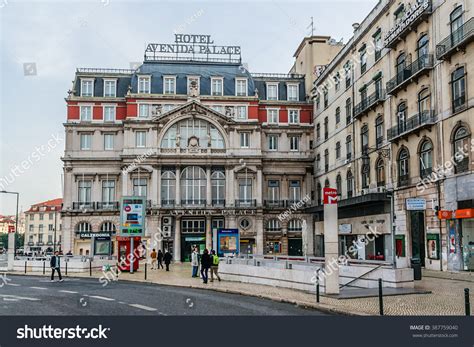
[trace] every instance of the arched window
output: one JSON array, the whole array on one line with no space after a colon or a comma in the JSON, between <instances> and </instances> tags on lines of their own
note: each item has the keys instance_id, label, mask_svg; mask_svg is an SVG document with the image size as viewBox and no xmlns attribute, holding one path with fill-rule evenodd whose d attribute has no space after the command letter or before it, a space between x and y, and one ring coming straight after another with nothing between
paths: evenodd
<instances>
[{"instance_id":1,"label":"arched window","mask_svg":"<svg viewBox=\"0 0 474 347\"><path fill-rule=\"evenodd\" d=\"M465 108L466 104L466 78L465 71L464 67L458 67L451 75L451 84L452 102L452 106L453 112L457 112Z\"/></svg>"},{"instance_id":2,"label":"arched window","mask_svg":"<svg viewBox=\"0 0 474 347\"><path fill-rule=\"evenodd\" d=\"M325 117L324 122L324 137L326 141L328 138L329 126L329 122L328 117Z\"/></svg>"},{"instance_id":3,"label":"arched window","mask_svg":"<svg viewBox=\"0 0 474 347\"><path fill-rule=\"evenodd\" d=\"M362 188L365 189L369 188L370 180L370 164L364 164L362 167L362 173L361 171L362 177Z\"/></svg>"},{"instance_id":4,"label":"arched window","mask_svg":"<svg viewBox=\"0 0 474 347\"><path fill-rule=\"evenodd\" d=\"M425 177L429 176L432 172L433 162L433 156L432 152L433 152L432 144L430 140L424 140L420 147L420 152L419 156L420 162L420 177L424 178Z\"/></svg>"},{"instance_id":5,"label":"arched window","mask_svg":"<svg viewBox=\"0 0 474 347\"><path fill-rule=\"evenodd\" d=\"M458 173L465 172L469 170L470 157L469 152L470 154L470 142L471 142L470 138L471 136L469 130L465 126L461 126L454 132L453 154L455 161L455 172ZM464 155L465 152L468 155Z\"/></svg>"},{"instance_id":6,"label":"arched window","mask_svg":"<svg viewBox=\"0 0 474 347\"><path fill-rule=\"evenodd\" d=\"M114 223L109 221L105 221L107 222L102 223L100 227L100 231L102 232L106 232L111 234L112 235L116 234L116 227Z\"/></svg>"},{"instance_id":7,"label":"arched window","mask_svg":"<svg viewBox=\"0 0 474 347\"><path fill-rule=\"evenodd\" d=\"M351 98L347 98L346 101L345 107L346 111L346 125L350 123L352 119L352 107Z\"/></svg>"},{"instance_id":8,"label":"arched window","mask_svg":"<svg viewBox=\"0 0 474 347\"><path fill-rule=\"evenodd\" d=\"M418 107L419 117L422 117L429 114L431 108L430 93L428 88L425 88L418 93Z\"/></svg>"},{"instance_id":9,"label":"arched window","mask_svg":"<svg viewBox=\"0 0 474 347\"><path fill-rule=\"evenodd\" d=\"M409 176L409 153L407 149L403 148L400 152L398 158L398 182L399 186L407 185L408 184Z\"/></svg>"},{"instance_id":10,"label":"arched window","mask_svg":"<svg viewBox=\"0 0 474 347\"><path fill-rule=\"evenodd\" d=\"M175 205L176 191L176 179L175 172L170 170L162 172L161 181L161 202L163 206Z\"/></svg>"},{"instance_id":11,"label":"arched window","mask_svg":"<svg viewBox=\"0 0 474 347\"><path fill-rule=\"evenodd\" d=\"M347 173L346 179L347 189L347 197L349 198L353 196L354 180L354 178L352 172L349 170Z\"/></svg>"},{"instance_id":12,"label":"arched window","mask_svg":"<svg viewBox=\"0 0 474 347\"><path fill-rule=\"evenodd\" d=\"M376 172L377 186L380 187L385 185L385 167L383 159L379 158L376 163Z\"/></svg>"},{"instance_id":13,"label":"arched window","mask_svg":"<svg viewBox=\"0 0 474 347\"><path fill-rule=\"evenodd\" d=\"M396 59L396 64L395 68L397 76L397 84L402 81L403 81L404 75L404 71L406 64L406 57L405 53L401 53Z\"/></svg>"},{"instance_id":14,"label":"arched window","mask_svg":"<svg viewBox=\"0 0 474 347\"><path fill-rule=\"evenodd\" d=\"M349 161L352 157L352 139L351 135L350 135L346 137L346 157Z\"/></svg>"},{"instance_id":15,"label":"arched window","mask_svg":"<svg viewBox=\"0 0 474 347\"><path fill-rule=\"evenodd\" d=\"M212 204L215 205L219 205L223 206L225 203L225 175L223 171L217 170L219 171L214 171L211 176L212 196Z\"/></svg>"},{"instance_id":16,"label":"arched window","mask_svg":"<svg viewBox=\"0 0 474 347\"><path fill-rule=\"evenodd\" d=\"M330 183L328 178L326 178L325 181L325 185L324 186L325 188L329 188L330 187Z\"/></svg>"},{"instance_id":17,"label":"arched window","mask_svg":"<svg viewBox=\"0 0 474 347\"><path fill-rule=\"evenodd\" d=\"M341 144L338 140L338 142L336 142L336 148L335 146L336 154L336 159L339 159L341 155Z\"/></svg>"},{"instance_id":18,"label":"arched window","mask_svg":"<svg viewBox=\"0 0 474 347\"><path fill-rule=\"evenodd\" d=\"M180 185L182 203L186 205L202 205L206 203L206 174L204 170L200 167L196 166L187 166L181 174L181 187Z\"/></svg>"},{"instance_id":19,"label":"arched window","mask_svg":"<svg viewBox=\"0 0 474 347\"><path fill-rule=\"evenodd\" d=\"M342 194L342 179L340 174L339 173L336 177L336 188L338 196L339 198Z\"/></svg>"},{"instance_id":20,"label":"arched window","mask_svg":"<svg viewBox=\"0 0 474 347\"><path fill-rule=\"evenodd\" d=\"M417 47L418 59L420 59L420 61L427 59L429 51L429 39L427 34L423 34L425 35L421 36L417 43Z\"/></svg>"},{"instance_id":21,"label":"arched window","mask_svg":"<svg viewBox=\"0 0 474 347\"><path fill-rule=\"evenodd\" d=\"M302 223L300 219L291 219L288 223L288 231L291 232L301 232L302 230Z\"/></svg>"},{"instance_id":22,"label":"arched window","mask_svg":"<svg viewBox=\"0 0 474 347\"><path fill-rule=\"evenodd\" d=\"M329 150L327 149L325 149L324 154L324 158L325 172L328 172L329 170Z\"/></svg>"},{"instance_id":23,"label":"arched window","mask_svg":"<svg viewBox=\"0 0 474 347\"><path fill-rule=\"evenodd\" d=\"M335 118L336 124L339 124L340 122L340 107L337 107L335 113Z\"/></svg>"},{"instance_id":24,"label":"arched window","mask_svg":"<svg viewBox=\"0 0 474 347\"><path fill-rule=\"evenodd\" d=\"M364 125L361 129L361 149L362 153L366 153L368 152L369 136L368 129L368 125Z\"/></svg>"},{"instance_id":25,"label":"arched window","mask_svg":"<svg viewBox=\"0 0 474 347\"><path fill-rule=\"evenodd\" d=\"M280 223L278 219L274 218L267 221L266 230L269 231L280 231L281 229Z\"/></svg>"},{"instance_id":26,"label":"arched window","mask_svg":"<svg viewBox=\"0 0 474 347\"><path fill-rule=\"evenodd\" d=\"M451 43L451 47L457 45L462 39L464 35L463 34L462 26L463 24L463 17L462 19L463 10L462 5L460 5L453 10L450 15L450 21Z\"/></svg>"},{"instance_id":27,"label":"arched window","mask_svg":"<svg viewBox=\"0 0 474 347\"><path fill-rule=\"evenodd\" d=\"M224 139L222 135L216 127L210 123L204 120L193 118L189 118L172 125L166 132L162 140L161 145L162 148L174 148L179 144L179 148L185 148L197 146L201 148L209 148L223 149L225 146Z\"/></svg>"},{"instance_id":28,"label":"arched window","mask_svg":"<svg viewBox=\"0 0 474 347\"><path fill-rule=\"evenodd\" d=\"M375 126L376 130L376 144L377 148L381 146L383 142L384 135L383 134L384 130L383 125L383 118L381 115L376 118Z\"/></svg>"},{"instance_id":29,"label":"arched window","mask_svg":"<svg viewBox=\"0 0 474 347\"><path fill-rule=\"evenodd\" d=\"M76 225L76 232L90 232L92 231L92 227L90 223L88 222L81 222Z\"/></svg>"},{"instance_id":30,"label":"arched window","mask_svg":"<svg viewBox=\"0 0 474 347\"><path fill-rule=\"evenodd\" d=\"M406 115L407 110L406 103L404 102L402 102L398 105L397 110L397 118L398 130L398 134L401 134L405 132L406 130L406 123L407 113Z\"/></svg>"}]
</instances>

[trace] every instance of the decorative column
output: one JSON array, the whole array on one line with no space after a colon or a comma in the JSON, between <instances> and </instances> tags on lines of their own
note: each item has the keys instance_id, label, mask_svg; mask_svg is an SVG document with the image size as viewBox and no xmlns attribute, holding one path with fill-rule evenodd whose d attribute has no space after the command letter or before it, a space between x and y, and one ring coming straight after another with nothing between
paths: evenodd
<instances>
[{"instance_id":1,"label":"decorative column","mask_svg":"<svg viewBox=\"0 0 474 347\"><path fill-rule=\"evenodd\" d=\"M212 206L212 198L211 179L211 166L207 166L206 169L206 205L208 206Z\"/></svg>"},{"instance_id":2,"label":"decorative column","mask_svg":"<svg viewBox=\"0 0 474 347\"><path fill-rule=\"evenodd\" d=\"M226 206L234 206L235 194L234 196L235 188L235 177L234 168L231 168L226 170Z\"/></svg>"},{"instance_id":3,"label":"decorative column","mask_svg":"<svg viewBox=\"0 0 474 347\"><path fill-rule=\"evenodd\" d=\"M158 234L156 238L157 247L157 251L160 250L164 251L163 250L163 237L162 222L162 218L161 214L159 215L158 216L158 223L157 221L158 229L157 227Z\"/></svg>"},{"instance_id":4,"label":"decorative column","mask_svg":"<svg viewBox=\"0 0 474 347\"><path fill-rule=\"evenodd\" d=\"M161 207L161 178L162 174L161 170L161 166L158 166L156 170L157 172L156 177L157 175L156 183L157 189L157 193L156 195L157 199L157 203L158 207Z\"/></svg>"},{"instance_id":5,"label":"decorative column","mask_svg":"<svg viewBox=\"0 0 474 347\"><path fill-rule=\"evenodd\" d=\"M303 220L302 227L302 234L303 250L303 254L306 256L314 256L314 224L312 216L309 216Z\"/></svg>"},{"instance_id":6,"label":"decorative column","mask_svg":"<svg viewBox=\"0 0 474 347\"><path fill-rule=\"evenodd\" d=\"M211 216L207 215L209 216L206 216L206 247L209 251L213 248L212 237L212 229Z\"/></svg>"},{"instance_id":7,"label":"decorative column","mask_svg":"<svg viewBox=\"0 0 474 347\"><path fill-rule=\"evenodd\" d=\"M181 171L179 166L176 167L176 172L175 177L176 175L175 190L175 204L176 206L180 206L181 205L181 201L180 199L181 195L180 190L180 177Z\"/></svg>"},{"instance_id":8,"label":"decorative column","mask_svg":"<svg viewBox=\"0 0 474 347\"><path fill-rule=\"evenodd\" d=\"M256 250L258 255L263 255L264 245L264 233L263 220L263 216L261 215L257 215L256 218Z\"/></svg>"},{"instance_id":9,"label":"decorative column","mask_svg":"<svg viewBox=\"0 0 474 347\"><path fill-rule=\"evenodd\" d=\"M122 196L127 196L128 194L128 179L129 181L128 171L127 173L124 169L122 172Z\"/></svg>"},{"instance_id":10,"label":"decorative column","mask_svg":"<svg viewBox=\"0 0 474 347\"><path fill-rule=\"evenodd\" d=\"M154 205L157 203L158 191L158 170L154 167L152 167L151 181L150 184L150 192L152 205Z\"/></svg>"},{"instance_id":11,"label":"decorative column","mask_svg":"<svg viewBox=\"0 0 474 347\"><path fill-rule=\"evenodd\" d=\"M256 204L257 206L261 206L262 204L262 197L263 181L263 177L261 168L257 168L256 187Z\"/></svg>"},{"instance_id":12,"label":"decorative column","mask_svg":"<svg viewBox=\"0 0 474 347\"><path fill-rule=\"evenodd\" d=\"M181 262L181 218L177 216L176 219L175 224L174 245L173 255L175 263L176 262Z\"/></svg>"},{"instance_id":13,"label":"decorative column","mask_svg":"<svg viewBox=\"0 0 474 347\"><path fill-rule=\"evenodd\" d=\"M312 177L311 173L308 168L304 180L304 185L305 189L302 191L302 195L301 198L304 198L307 194L311 200ZM309 199L308 204L312 203L311 202Z\"/></svg>"}]
</instances>

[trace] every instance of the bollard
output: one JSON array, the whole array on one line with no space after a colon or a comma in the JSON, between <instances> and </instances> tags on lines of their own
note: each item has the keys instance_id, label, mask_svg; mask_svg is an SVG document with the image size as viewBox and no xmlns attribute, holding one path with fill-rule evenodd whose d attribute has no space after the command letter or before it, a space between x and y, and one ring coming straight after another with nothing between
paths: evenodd
<instances>
[{"instance_id":1,"label":"bollard","mask_svg":"<svg viewBox=\"0 0 474 347\"><path fill-rule=\"evenodd\" d=\"M316 287L316 298L318 304L320 301L320 290L319 277L319 273L320 269L317 270Z\"/></svg>"},{"instance_id":2,"label":"bollard","mask_svg":"<svg viewBox=\"0 0 474 347\"><path fill-rule=\"evenodd\" d=\"M383 304L383 297L382 284L382 280L380 277L378 281L379 285L379 305L380 315L382 316L384 315Z\"/></svg>"},{"instance_id":3,"label":"bollard","mask_svg":"<svg viewBox=\"0 0 474 347\"><path fill-rule=\"evenodd\" d=\"M43 261L43 275L45 275L45 261Z\"/></svg>"},{"instance_id":4,"label":"bollard","mask_svg":"<svg viewBox=\"0 0 474 347\"><path fill-rule=\"evenodd\" d=\"M92 277L92 259L90 262L89 271L90 269L89 273L90 271L90 277Z\"/></svg>"},{"instance_id":5,"label":"bollard","mask_svg":"<svg viewBox=\"0 0 474 347\"><path fill-rule=\"evenodd\" d=\"M470 316L471 315L470 310L470 303L469 288L465 288L464 290L465 298L465 314L466 316Z\"/></svg>"},{"instance_id":6,"label":"bollard","mask_svg":"<svg viewBox=\"0 0 474 347\"><path fill-rule=\"evenodd\" d=\"M27 262L25 259L24 273L26 274L27 272Z\"/></svg>"},{"instance_id":7,"label":"bollard","mask_svg":"<svg viewBox=\"0 0 474 347\"><path fill-rule=\"evenodd\" d=\"M147 280L147 263L145 263L144 275L144 279Z\"/></svg>"},{"instance_id":8,"label":"bollard","mask_svg":"<svg viewBox=\"0 0 474 347\"><path fill-rule=\"evenodd\" d=\"M65 261L65 274L67 277L68 271L68 261Z\"/></svg>"}]
</instances>

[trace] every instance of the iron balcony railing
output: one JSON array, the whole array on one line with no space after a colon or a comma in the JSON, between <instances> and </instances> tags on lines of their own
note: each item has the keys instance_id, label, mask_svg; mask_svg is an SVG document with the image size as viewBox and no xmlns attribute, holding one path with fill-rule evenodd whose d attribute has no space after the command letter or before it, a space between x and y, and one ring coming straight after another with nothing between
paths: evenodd
<instances>
[{"instance_id":1,"label":"iron balcony railing","mask_svg":"<svg viewBox=\"0 0 474 347\"><path fill-rule=\"evenodd\" d=\"M377 90L372 94L368 97L364 99L358 104L356 106L354 111L354 115L356 118L366 113L371 107L375 106L384 100L385 100L386 94L385 90Z\"/></svg>"},{"instance_id":2,"label":"iron balcony railing","mask_svg":"<svg viewBox=\"0 0 474 347\"><path fill-rule=\"evenodd\" d=\"M115 201L111 202L96 202L96 209L99 210L118 210L119 208L119 203L118 201Z\"/></svg>"},{"instance_id":3,"label":"iron balcony railing","mask_svg":"<svg viewBox=\"0 0 474 347\"><path fill-rule=\"evenodd\" d=\"M162 199L161 201L161 205L164 207L173 207L175 204L175 200L170 200Z\"/></svg>"},{"instance_id":4,"label":"iron balcony railing","mask_svg":"<svg viewBox=\"0 0 474 347\"><path fill-rule=\"evenodd\" d=\"M437 117L433 110L427 110L409 118L405 121L399 121L398 125L395 126L387 130L387 137L389 141L393 141L402 136L427 126L430 126L436 123Z\"/></svg>"},{"instance_id":5,"label":"iron balcony railing","mask_svg":"<svg viewBox=\"0 0 474 347\"><path fill-rule=\"evenodd\" d=\"M216 206L225 207L225 199L212 199L212 206Z\"/></svg>"},{"instance_id":6,"label":"iron balcony railing","mask_svg":"<svg viewBox=\"0 0 474 347\"><path fill-rule=\"evenodd\" d=\"M103 74L132 74L137 70L133 69L120 69L100 68L77 68L76 71L78 73L82 73Z\"/></svg>"},{"instance_id":7,"label":"iron balcony railing","mask_svg":"<svg viewBox=\"0 0 474 347\"><path fill-rule=\"evenodd\" d=\"M453 54L460 48L470 42L474 37L474 16L466 22L436 45L436 55L437 59L442 60L448 58Z\"/></svg>"},{"instance_id":8,"label":"iron balcony railing","mask_svg":"<svg viewBox=\"0 0 474 347\"><path fill-rule=\"evenodd\" d=\"M94 203L92 202L73 202L73 210L82 210L86 209L93 210L94 208Z\"/></svg>"},{"instance_id":9,"label":"iron balcony railing","mask_svg":"<svg viewBox=\"0 0 474 347\"><path fill-rule=\"evenodd\" d=\"M183 199L182 201L181 199L181 204L185 206L203 206L206 204L206 200L204 199L193 199L189 200Z\"/></svg>"},{"instance_id":10,"label":"iron balcony railing","mask_svg":"<svg viewBox=\"0 0 474 347\"><path fill-rule=\"evenodd\" d=\"M302 74L290 73L291 74L273 73L251 73L252 77L257 78L276 78L295 79L300 79L304 78L304 75Z\"/></svg>"},{"instance_id":11,"label":"iron balcony railing","mask_svg":"<svg viewBox=\"0 0 474 347\"><path fill-rule=\"evenodd\" d=\"M277 207L284 208L286 205L286 201L284 200L264 200L264 206L267 207Z\"/></svg>"},{"instance_id":12,"label":"iron balcony railing","mask_svg":"<svg viewBox=\"0 0 474 347\"><path fill-rule=\"evenodd\" d=\"M238 199L240 200L235 200L235 206L238 207L255 207L256 205L256 200L254 199Z\"/></svg>"},{"instance_id":13,"label":"iron balcony railing","mask_svg":"<svg viewBox=\"0 0 474 347\"><path fill-rule=\"evenodd\" d=\"M427 71L433 68L434 64L434 59L432 54L425 54L413 62L408 64L397 73L396 76L387 82L386 87L387 94L394 94L398 90L403 87L407 84L413 79L420 75L423 71Z\"/></svg>"}]
</instances>

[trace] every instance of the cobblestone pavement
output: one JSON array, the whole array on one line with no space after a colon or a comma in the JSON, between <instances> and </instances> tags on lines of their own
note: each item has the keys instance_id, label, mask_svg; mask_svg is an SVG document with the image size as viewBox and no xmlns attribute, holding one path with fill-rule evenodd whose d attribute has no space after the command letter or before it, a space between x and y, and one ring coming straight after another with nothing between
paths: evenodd
<instances>
[{"instance_id":1,"label":"cobblestone pavement","mask_svg":"<svg viewBox=\"0 0 474 347\"><path fill-rule=\"evenodd\" d=\"M226 281L203 284L200 278L191 278L191 266L187 264L172 264L170 273L163 270L152 270L148 267L146 282L151 282L163 284L196 288L203 288L226 292L262 297L284 302L288 302L304 306L308 306L337 313L353 315L379 315L378 297L349 299L336 299L321 296L320 304L316 303L315 295L303 291L260 285ZM424 271L423 280L415 282L416 288L431 291L431 294L415 294L391 296L384 297L384 314L389 315L465 315L464 296L464 288L469 288L471 295L471 312L474 299L474 276L468 273L454 273L430 271ZM123 272L118 275L119 280L144 281L144 265L137 272L133 274ZM69 275L79 277L89 277L89 272ZM101 272L96 271L91 275L98 278L105 275ZM106 275L112 280L112 273ZM104 277L101 282L105 283Z\"/></svg>"}]
</instances>

